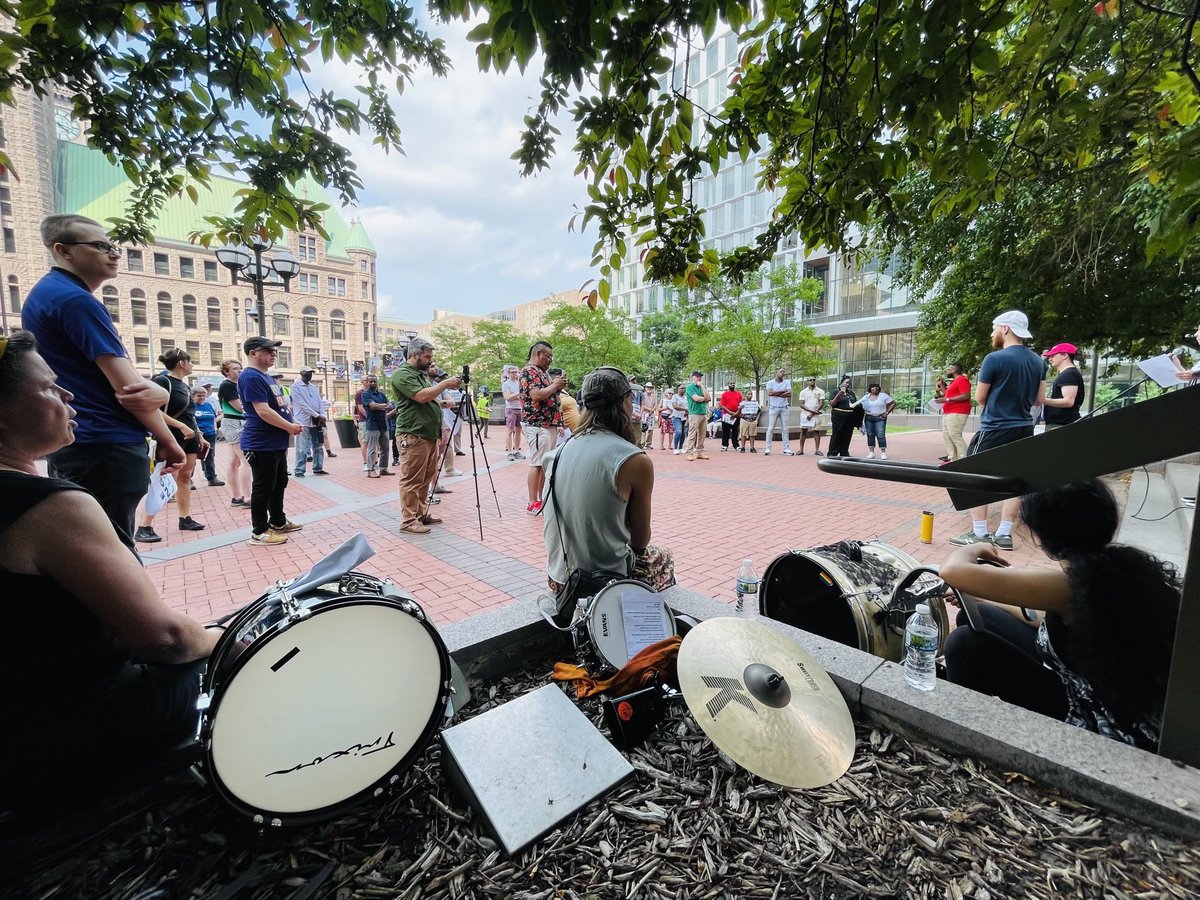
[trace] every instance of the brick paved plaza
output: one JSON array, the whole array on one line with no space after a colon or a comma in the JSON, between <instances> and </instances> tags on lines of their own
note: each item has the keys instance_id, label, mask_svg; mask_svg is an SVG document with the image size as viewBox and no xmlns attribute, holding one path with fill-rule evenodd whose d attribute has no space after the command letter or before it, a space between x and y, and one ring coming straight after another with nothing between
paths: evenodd
<instances>
[{"instance_id":1,"label":"brick paved plaza","mask_svg":"<svg viewBox=\"0 0 1200 900\"><path fill-rule=\"evenodd\" d=\"M446 521L429 535L410 535L399 532L397 478L367 479L357 449L341 451L325 465L333 475L290 480L286 504L289 517L306 526L281 547L249 547L249 512L230 507L228 487L207 487L199 477L191 514L209 528L199 533L179 533L171 505L155 522L164 543L140 546L152 579L169 604L207 621L257 598L271 582L296 576L345 539L361 530L378 553L362 568L409 589L436 623L447 623L536 594L545 587L542 519L525 514L527 462L505 460L502 430L493 426L487 448L496 497L481 466L479 483L484 540L480 541L472 479L468 476L445 481L453 490L434 511ZM735 453L723 453L709 441L710 459L693 461L655 449L650 454L656 468L652 540L673 550L680 584L729 603L739 559L751 555L760 574L769 562L790 548L806 548L845 539L879 539L904 550L923 562L940 562L950 549L947 539L969 527L968 515L953 511L942 489L830 475L819 471L810 447L805 457L782 457L778 443L770 457ZM891 459L931 462L944 451L936 431L889 435ZM933 545L919 543L919 519L924 508L937 514ZM1019 536L1014 564L1043 561ZM218 469L224 473L226 447L218 444ZM458 458L458 469L470 472L470 455ZM852 449L866 452L861 436Z\"/></svg>"}]
</instances>

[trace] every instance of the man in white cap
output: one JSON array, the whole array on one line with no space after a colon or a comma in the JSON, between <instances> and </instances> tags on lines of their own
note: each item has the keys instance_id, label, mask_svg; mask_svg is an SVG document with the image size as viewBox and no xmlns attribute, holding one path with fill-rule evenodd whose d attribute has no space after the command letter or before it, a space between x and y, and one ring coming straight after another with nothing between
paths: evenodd
<instances>
[{"instance_id":1,"label":"man in white cap","mask_svg":"<svg viewBox=\"0 0 1200 900\"><path fill-rule=\"evenodd\" d=\"M1045 364L1036 353L1024 346L1023 340L1032 338L1027 316L1021 311L1008 311L993 319L992 343L996 349L985 357L977 379L975 398L981 410L980 427L968 447L968 457L1030 436L1033 432L1032 407L1042 404L1045 396ZM1020 505L1019 497L1004 501L999 526L994 534L989 534L988 505L972 509L972 529L950 539L950 543L962 545L988 541L1001 550L1013 550L1011 533Z\"/></svg>"}]
</instances>

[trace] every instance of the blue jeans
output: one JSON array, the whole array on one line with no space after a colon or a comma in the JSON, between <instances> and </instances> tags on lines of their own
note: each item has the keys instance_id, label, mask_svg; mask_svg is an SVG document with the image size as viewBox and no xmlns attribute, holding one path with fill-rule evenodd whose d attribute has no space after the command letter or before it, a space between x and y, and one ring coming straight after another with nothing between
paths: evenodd
<instances>
[{"instance_id":1,"label":"blue jeans","mask_svg":"<svg viewBox=\"0 0 1200 900\"><path fill-rule=\"evenodd\" d=\"M671 420L673 428L673 449L678 450L682 450L686 438L687 430L687 423L686 419L673 416Z\"/></svg>"},{"instance_id":2,"label":"blue jeans","mask_svg":"<svg viewBox=\"0 0 1200 900\"><path fill-rule=\"evenodd\" d=\"M886 450L887 444L885 431L886 427L886 418L866 415L864 419L864 428L869 449L875 449L877 442L880 450Z\"/></svg>"},{"instance_id":3,"label":"blue jeans","mask_svg":"<svg viewBox=\"0 0 1200 900\"><path fill-rule=\"evenodd\" d=\"M306 471L308 454L312 454L314 471L323 470L324 466L324 429L305 426L296 438L295 449L296 458L293 470L294 474L301 475Z\"/></svg>"},{"instance_id":4,"label":"blue jeans","mask_svg":"<svg viewBox=\"0 0 1200 900\"><path fill-rule=\"evenodd\" d=\"M202 463L202 467L204 475L207 481L211 482L217 480L215 456L216 452L217 433L215 431L210 433L202 433L204 438L209 443L209 449Z\"/></svg>"}]
</instances>

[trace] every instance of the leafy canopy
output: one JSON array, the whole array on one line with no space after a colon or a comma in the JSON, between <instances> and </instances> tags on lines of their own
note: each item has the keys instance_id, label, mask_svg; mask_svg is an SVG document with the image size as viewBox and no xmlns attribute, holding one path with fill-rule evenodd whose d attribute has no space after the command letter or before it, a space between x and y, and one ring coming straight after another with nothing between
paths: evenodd
<instances>
[{"instance_id":1,"label":"leafy canopy","mask_svg":"<svg viewBox=\"0 0 1200 900\"><path fill-rule=\"evenodd\" d=\"M563 304L550 311L543 318L543 329L550 332L545 339L552 345L554 356L553 366L562 368L573 385L580 385L585 374L599 366L615 366L630 374L636 372L643 352L629 337L630 322L621 310L603 309L597 313L583 305Z\"/></svg>"}]
</instances>

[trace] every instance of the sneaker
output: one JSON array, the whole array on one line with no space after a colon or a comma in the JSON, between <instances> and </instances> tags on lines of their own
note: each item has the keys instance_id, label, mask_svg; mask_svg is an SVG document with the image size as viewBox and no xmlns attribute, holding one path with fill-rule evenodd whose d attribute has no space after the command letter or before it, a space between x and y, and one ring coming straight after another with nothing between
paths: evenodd
<instances>
[{"instance_id":1,"label":"sneaker","mask_svg":"<svg viewBox=\"0 0 1200 900\"><path fill-rule=\"evenodd\" d=\"M331 451L326 451L326 456L330 458L336 458L337 454Z\"/></svg>"},{"instance_id":2,"label":"sneaker","mask_svg":"<svg viewBox=\"0 0 1200 900\"><path fill-rule=\"evenodd\" d=\"M209 486L215 486L213 487L221 486L225 486L226 482L222 480L218 479L212 479L208 481Z\"/></svg>"},{"instance_id":3,"label":"sneaker","mask_svg":"<svg viewBox=\"0 0 1200 900\"><path fill-rule=\"evenodd\" d=\"M135 534L135 541L145 543L156 543L162 541L162 537L157 534L152 527L137 527Z\"/></svg>"},{"instance_id":4,"label":"sneaker","mask_svg":"<svg viewBox=\"0 0 1200 900\"><path fill-rule=\"evenodd\" d=\"M400 462L400 461L399 457L393 457L392 462L392 466L399 466Z\"/></svg>"},{"instance_id":5,"label":"sneaker","mask_svg":"<svg viewBox=\"0 0 1200 900\"><path fill-rule=\"evenodd\" d=\"M723 448L720 448L720 452L727 452L729 448L725 447L721 447Z\"/></svg>"},{"instance_id":6,"label":"sneaker","mask_svg":"<svg viewBox=\"0 0 1200 900\"><path fill-rule=\"evenodd\" d=\"M196 491L197 489L193 481L190 484L190 491Z\"/></svg>"},{"instance_id":7,"label":"sneaker","mask_svg":"<svg viewBox=\"0 0 1200 900\"><path fill-rule=\"evenodd\" d=\"M380 477L378 473L373 471L367 472L367 477L370 479L377 479Z\"/></svg>"},{"instance_id":8,"label":"sneaker","mask_svg":"<svg viewBox=\"0 0 1200 900\"><path fill-rule=\"evenodd\" d=\"M825 454L821 451L817 450L816 452L815 450L814 456L819 457L823 457Z\"/></svg>"},{"instance_id":9,"label":"sneaker","mask_svg":"<svg viewBox=\"0 0 1200 900\"><path fill-rule=\"evenodd\" d=\"M267 546L281 544L288 541L288 536L269 530L260 534L252 534L247 543L251 545L257 545Z\"/></svg>"},{"instance_id":10,"label":"sneaker","mask_svg":"<svg viewBox=\"0 0 1200 900\"><path fill-rule=\"evenodd\" d=\"M370 472L371 468L369 464L364 464L363 467L363 471L366 472Z\"/></svg>"},{"instance_id":11,"label":"sneaker","mask_svg":"<svg viewBox=\"0 0 1200 900\"><path fill-rule=\"evenodd\" d=\"M771 450L769 449L765 449L764 451L764 455L771 455Z\"/></svg>"},{"instance_id":12,"label":"sneaker","mask_svg":"<svg viewBox=\"0 0 1200 900\"><path fill-rule=\"evenodd\" d=\"M284 534L296 532L303 529L303 525L286 519L284 524L280 526L269 526L269 531L279 534Z\"/></svg>"},{"instance_id":13,"label":"sneaker","mask_svg":"<svg viewBox=\"0 0 1200 900\"><path fill-rule=\"evenodd\" d=\"M312 462L313 458L311 454L310 454L306 456L306 461L308 462Z\"/></svg>"},{"instance_id":14,"label":"sneaker","mask_svg":"<svg viewBox=\"0 0 1200 900\"><path fill-rule=\"evenodd\" d=\"M194 520L191 516L179 518L178 523L179 529L183 531L200 531L206 529L205 525Z\"/></svg>"},{"instance_id":15,"label":"sneaker","mask_svg":"<svg viewBox=\"0 0 1200 900\"><path fill-rule=\"evenodd\" d=\"M464 456L466 455L465 451L457 450L455 452L455 456Z\"/></svg>"},{"instance_id":16,"label":"sneaker","mask_svg":"<svg viewBox=\"0 0 1200 900\"><path fill-rule=\"evenodd\" d=\"M943 462L949 462L950 460L949 456L948 455L938 456L938 461Z\"/></svg>"},{"instance_id":17,"label":"sneaker","mask_svg":"<svg viewBox=\"0 0 1200 900\"><path fill-rule=\"evenodd\" d=\"M981 537L975 534L972 529L959 535L950 538L949 542L953 544L963 546L978 543L993 543L992 536L985 536Z\"/></svg>"},{"instance_id":18,"label":"sneaker","mask_svg":"<svg viewBox=\"0 0 1200 900\"><path fill-rule=\"evenodd\" d=\"M992 535L991 540L995 547L1000 550L1011 551L1014 549L1012 535Z\"/></svg>"},{"instance_id":19,"label":"sneaker","mask_svg":"<svg viewBox=\"0 0 1200 900\"><path fill-rule=\"evenodd\" d=\"M397 474L389 469L382 469L379 473L380 476L392 476Z\"/></svg>"},{"instance_id":20,"label":"sneaker","mask_svg":"<svg viewBox=\"0 0 1200 900\"><path fill-rule=\"evenodd\" d=\"M249 507L250 504L243 498L232 498L230 502L230 506L235 507Z\"/></svg>"},{"instance_id":21,"label":"sneaker","mask_svg":"<svg viewBox=\"0 0 1200 900\"><path fill-rule=\"evenodd\" d=\"M748 451L753 454L757 453L757 450L754 448L752 448Z\"/></svg>"},{"instance_id":22,"label":"sneaker","mask_svg":"<svg viewBox=\"0 0 1200 900\"><path fill-rule=\"evenodd\" d=\"M541 502L535 502L527 505L527 514L532 516L536 516L540 512L541 508Z\"/></svg>"},{"instance_id":23,"label":"sneaker","mask_svg":"<svg viewBox=\"0 0 1200 900\"><path fill-rule=\"evenodd\" d=\"M526 455L516 450L515 455L515 459L522 460L527 458Z\"/></svg>"},{"instance_id":24,"label":"sneaker","mask_svg":"<svg viewBox=\"0 0 1200 900\"><path fill-rule=\"evenodd\" d=\"M439 484L433 491L434 494L445 494L452 493L452 490L444 486Z\"/></svg>"},{"instance_id":25,"label":"sneaker","mask_svg":"<svg viewBox=\"0 0 1200 900\"><path fill-rule=\"evenodd\" d=\"M443 472L444 477L459 477L464 475L466 473L456 469L454 469L449 472Z\"/></svg>"},{"instance_id":26,"label":"sneaker","mask_svg":"<svg viewBox=\"0 0 1200 900\"><path fill-rule=\"evenodd\" d=\"M747 452L745 448L740 448L739 447L738 452L743 453Z\"/></svg>"},{"instance_id":27,"label":"sneaker","mask_svg":"<svg viewBox=\"0 0 1200 900\"><path fill-rule=\"evenodd\" d=\"M514 461L516 458L514 453L510 452L508 452L506 456L507 461Z\"/></svg>"},{"instance_id":28,"label":"sneaker","mask_svg":"<svg viewBox=\"0 0 1200 900\"><path fill-rule=\"evenodd\" d=\"M875 457L875 451L871 449L866 456L867 459L874 459Z\"/></svg>"},{"instance_id":29,"label":"sneaker","mask_svg":"<svg viewBox=\"0 0 1200 900\"><path fill-rule=\"evenodd\" d=\"M787 456L795 456L794 452L789 449L785 449L782 451L782 455Z\"/></svg>"},{"instance_id":30,"label":"sneaker","mask_svg":"<svg viewBox=\"0 0 1200 900\"><path fill-rule=\"evenodd\" d=\"M678 449L675 449L672 451L673 455L681 455L682 451Z\"/></svg>"},{"instance_id":31,"label":"sneaker","mask_svg":"<svg viewBox=\"0 0 1200 900\"><path fill-rule=\"evenodd\" d=\"M429 497L428 503L432 505L438 504L442 501L437 497Z\"/></svg>"},{"instance_id":32,"label":"sneaker","mask_svg":"<svg viewBox=\"0 0 1200 900\"><path fill-rule=\"evenodd\" d=\"M881 451L880 454L880 459L885 460L889 459L888 458L886 451Z\"/></svg>"},{"instance_id":33,"label":"sneaker","mask_svg":"<svg viewBox=\"0 0 1200 900\"><path fill-rule=\"evenodd\" d=\"M430 515L425 515L420 518L421 524L430 525L442 524L443 520L438 517Z\"/></svg>"},{"instance_id":34,"label":"sneaker","mask_svg":"<svg viewBox=\"0 0 1200 900\"><path fill-rule=\"evenodd\" d=\"M305 477L305 473L303 472L294 472L293 475L297 478L303 478Z\"/></svg>"},{"instance_id":35,"label":"sneaker","mask_svg":"<svg viewBox=\"0 0 1200 900\"><path fill-rule=\"evenodd\" d=\"M327 475L329 474L326 470L322 469L314 469L313 472L314 475Z\"/></svg>"},{"instance_id":36,"label":"sneaker","mask_svg":"<svg viewBox=\"0 0 1200 900\"><path fill-rule=\"evenodd\" d=\"M414 523L402 526L400 530L405 533L414 534L429 534L432 530L427 526L418 521Z\"/></svg>"},{"instance_id":37,"label":"sneaker","mask_svg":"<svg viewBox=\"0 0 1200 900\"><path fill-rule=\"evenodd\" d=\"M703 452L699 452L696 458L701 460L710 459L709 455Z\"/></svg>"},{"instance_id":38,"label":"sneaker","mask_svg":"<svg viewBox=\"0 0 1200 900\"><path fill-rule=\"evenodd\" d=\"M689 453L687 454L686 455L686 460L689 461L694 461L695 457L693 453Z\"/></svg>"}]
</instances>

